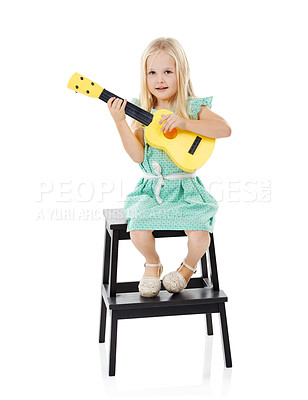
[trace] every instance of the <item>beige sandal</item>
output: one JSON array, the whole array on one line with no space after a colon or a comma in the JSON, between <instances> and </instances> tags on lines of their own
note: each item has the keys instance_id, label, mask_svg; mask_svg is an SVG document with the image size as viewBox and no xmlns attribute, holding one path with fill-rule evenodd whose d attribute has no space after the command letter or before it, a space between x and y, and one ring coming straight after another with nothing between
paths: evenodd
<instances>
[{"instance_id":1,"label":"beige sandal","mask_svg":"<svg viewBox=\"0 0 308 400\"><path fill-rule=\"evenodd\" d=\"M186 280L183 275L179 272L183 265L187 268L196 273L197 269L197 264L195 268L193 268L186 263L184 259L180 266L176 271L171 272L164 276L162 282L167 291L171 293L176 293L186 288L187 284Z\"/></svg>"},{"instance_id":2,"label":"beige sandal","mask_svg":"<svg viewBox=\"0 0 308 400\"><path fill-rule=\"evenodd\" d=\"M141 296L146 297L153 297L157 295L160 291L161 287L161 282L160 277L163 271L163 267L161 263L155 264L144 263L144 267L155 267L159 266L161 267L159 271L159 277L143 277L140 282L138 286L138 290L139 290Z\"/></svg>"}]
</instances>

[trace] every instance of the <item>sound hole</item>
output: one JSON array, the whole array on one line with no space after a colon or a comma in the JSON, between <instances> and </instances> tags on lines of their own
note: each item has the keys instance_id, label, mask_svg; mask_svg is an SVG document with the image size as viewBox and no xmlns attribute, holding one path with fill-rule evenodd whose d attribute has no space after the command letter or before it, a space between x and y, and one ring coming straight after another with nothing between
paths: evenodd
<instances>
[{"instance_id":1,"label":"sound hole","mask_svg":"<svg viewBox=\"0 0 308 400\"><path fill-rule=\"evenodd\" d=\"M165 133L164 131L163 134L167 139L174 139L178 134L177 128L175 128L171 131L169 131Z\"/></svg>"}]
</instances>

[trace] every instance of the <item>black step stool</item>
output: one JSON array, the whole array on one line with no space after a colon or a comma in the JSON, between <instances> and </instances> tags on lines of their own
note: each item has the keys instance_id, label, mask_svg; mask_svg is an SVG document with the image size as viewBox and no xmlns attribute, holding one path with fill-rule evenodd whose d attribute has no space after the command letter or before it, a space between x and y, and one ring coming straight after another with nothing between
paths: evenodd
<instances>
[{"instance_id":1,"label":"black step stool","mask_svg":"<svg viewBox=\"0 0 308 400\"><path fill-rule=\"evenodd\" d=\"M208 336L213 334L212 313L219 313L220 317L226 367L232 367L231 353L225 307L225 303L228 299L225 293L219 287L213 234L210 232L211 240L209 250L201 257L202 277L192 277L184 290L174 294L168 292L162 284L160 293L152 298L146 298L141 296L138 290L139 281L125 282L117 282L118 252L119 241L130 239L129 232L126 232L127 226L127 220L123 210L124 209L104 209L105 225L105 240L102 285L101 291L102 295L99 340L100 344L105 342L105 336L107 308L111 316L111 328L109 362L109 376L115 376L117 332L117 322L121 319L195 314L206 314ZM173 230L157 230L152 232L155 238L186 236L185 231ZM208 272L206 253L209 252L210 267Z\"/></svg>"}]
</instances>

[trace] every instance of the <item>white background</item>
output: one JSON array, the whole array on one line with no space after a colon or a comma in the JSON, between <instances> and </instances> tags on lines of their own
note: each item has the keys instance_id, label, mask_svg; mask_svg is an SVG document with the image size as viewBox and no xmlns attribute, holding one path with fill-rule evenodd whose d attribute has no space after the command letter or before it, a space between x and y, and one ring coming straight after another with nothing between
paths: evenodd
<instances>
[{"instance_id":1,"label":"white background","mask_svg":"<svg viewBox=\"0 0 308 400\"><path fill-rule=\"evenodd\" d=\"M1 398L8 400L20 398L43 399L160 398L206 398L255 399L281 396L304 399L306 391L307 329L304 325L307 314L306 198L307 166L306 158L307 114L307 24L304 1L135 1L43 1L11 2L1 8L1 226L2 234L0 299L1 303ZM79 72L108 90L130 100L139 95L140 56L149 42L160 36L177 38L184 48L190 64L192 84L198 97L214 96L212 110L226 119L232 128L232 137L217 140L214 152L209 160L197 173L219 204L214 232L220 285L229 298L226 306L233 363L233 369L225 369L218 315L214 315L214 336L206 337L204 315L120 320L118 331L116 377L108 377L110 320L107 316L106 344L98 344L104 229L103 208L123 208L126 195L132 191L141 175L140 167L127 156L106 104L66 89L68 81L73 72ZM129 240L120 243L118 281L142 279L144 259ZM157 239L157 249L166 273L176 269L187 252L187 237L175 239Z\"/></svg>"}]
</instances>

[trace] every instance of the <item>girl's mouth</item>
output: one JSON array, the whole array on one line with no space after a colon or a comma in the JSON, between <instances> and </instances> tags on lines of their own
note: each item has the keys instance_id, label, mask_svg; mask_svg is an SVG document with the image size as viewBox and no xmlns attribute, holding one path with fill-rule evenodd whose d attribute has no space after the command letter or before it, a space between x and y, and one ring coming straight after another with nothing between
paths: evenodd
<instances>
[{"instance_id":1,"label":"girl's mouth","mask_svg":"<svg viewBox=\"0 0 308 400\"><path fill-rule=\"evenodd\" d=\"M167 87L163 87L165 88L157 88L157 90L162 91L167 89Z\"/></svg>"}]
</instances>

